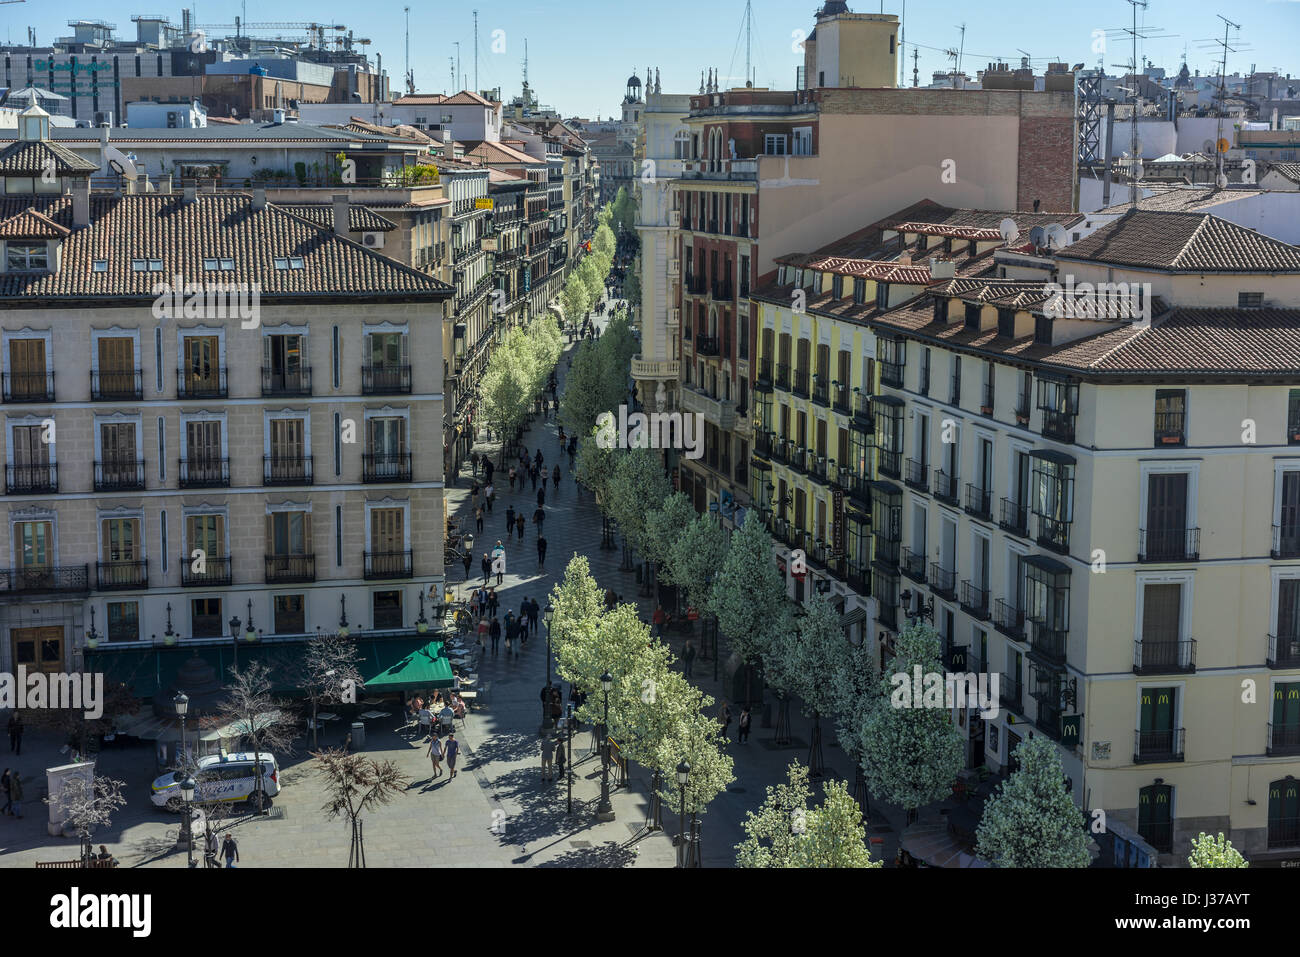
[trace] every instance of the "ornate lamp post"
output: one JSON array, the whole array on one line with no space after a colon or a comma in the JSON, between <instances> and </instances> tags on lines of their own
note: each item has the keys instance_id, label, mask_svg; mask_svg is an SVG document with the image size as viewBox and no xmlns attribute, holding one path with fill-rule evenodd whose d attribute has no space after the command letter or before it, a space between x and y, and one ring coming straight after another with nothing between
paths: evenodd
<instances>
[{"instance_id":1,"label":"ornate lamp post","mask_svg":"<svg viewBox=\"0 0 1300 957\"><path fill-rule=\"evenodd\" d=\"M191 821L189 803L193 795L192 787L193 783L186 768L186 719L188 711L189 699L183 692L178 692L173 701L175 712L180 719L181 729L181 738L177 762L178 771L186 774L187 781L191 786L190 796L186 797L183 792L186 781L182 783L182 795L186 804L185 813L185 819L182 826L181 834L188 847L192 847ZM191 852L190 866L194 866Z\"/></svg>"},{"instance_id":2,"label":"ornate lamp post","mask_svg":"<svg viewBox=\"0 0 1300 957\"><path fill-rule=\"evenodd\" d=\"M188 773L180 785L180 789L185 808L185 824L183 832L187 850L187 863L189 868L196 868L196 863L193 852L192 817L192 803L196 788L196 783L193 777Z\"/></svg>"},{"instance_id":3,"label":"ornate lamp post","mask_svg":"<svg viewBox=\"0 0 1300 957\"><path fill-rule=\"evenodd\" d=\"M546 676L546 684L550 686L551 680L551 674L550 670L551 660L551 627L554 615L554 609L549 600L542 613L547 632Z\"/></svg>"},{"instance_id":4,"label":"ornate lamp post","mask_svg":"<svg viewBox=\"0 0 1300 957\"><path fill-rule=\"evenodd\" d=\"M602 766L601 795L596 814L598 820L605 821L611 821L615 819L615 815L610 798L608 781L610 757L608 743L608 697L613 684L613 677L607 670L601 677L601 684L604 696L603 718L601 732Z\"/></svg>"},{"instance_id":5,"label":"ornate lamp post","mask_svg":"<svg viewBox=\"0 0 1300 957\"><path fill-rule=\"evenodd\" d=\"M238 667L238 655L239 641L242 623L238 616L232 616L229 622L230 634L234 652L234 665L237 670Z\"/></svg>"},{"instance_id":6,"label":"ornate lamp post","mask_svg":"<svg viewBox=\"0 0 1300 957\"><path fill-rule=\"evenodd\" d=\"M346 595L340 595L341 609L341 614L338 629L338 633L340 637L346 637L350 634L346 614Z\"/></svg>"},{"instance_id":7,"label":"ornate lamp post","mask_svg":"<svg viewBox=\"0 0 1300 957\"><path fill-rule=\"evenodd\" d=\"M678 867L683 868L687 867L686 853L687 841L685 817L685 795L691 769L689 763L684 760L679 763L676 769L676 779L679 787L680 801L678 845Z\"/></svg>"}]
</instances>

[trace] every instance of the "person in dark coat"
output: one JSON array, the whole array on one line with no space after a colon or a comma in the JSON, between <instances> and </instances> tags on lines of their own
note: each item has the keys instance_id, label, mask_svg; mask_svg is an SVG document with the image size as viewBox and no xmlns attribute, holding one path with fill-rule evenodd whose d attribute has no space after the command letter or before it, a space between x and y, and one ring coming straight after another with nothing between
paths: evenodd
<instances>
[{"instance_id":1,"label":"person in dark coat","mask_svg":"<svg viewBox=\"0 0 1300 957\"><path fill-rule=\"evenodd\" d=\"M502 629L500 620L494 617L491 622L490 628L491 648L492 656L496 656L498 652L498 645L501 637Z\"/></svg>"}]
</instances>

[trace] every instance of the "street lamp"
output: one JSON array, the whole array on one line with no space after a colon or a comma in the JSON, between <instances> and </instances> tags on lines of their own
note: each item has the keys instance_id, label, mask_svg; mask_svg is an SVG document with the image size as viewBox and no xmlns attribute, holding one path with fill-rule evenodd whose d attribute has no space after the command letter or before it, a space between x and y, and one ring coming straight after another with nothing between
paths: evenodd
<instances>
[{"instance_id":1,"label":"street lamp","mask_svg":"<svg viewBox=\"0 0 1300 957\"><path fill-rule=\"evenodd\" d=\"M179 773L185 773L187 781L193 785L185 766L186 760L185 726L189 703L189 699L182 690L173 699L173 705L176 713L180 720L181 730L181 737L177 766ZM184 783L182 783L182 795L186 803L186 816L182 829L182 837L186 842L188 847L192 844L191 824L188 803L192 798L192 790L188 797L184 796Z\"/></svg>"},{"instance_id":2,"label":"street lamp","mask_svg":"<svg viewBox=\"0 0 1300 957\"><path fill-rule=\"evenodd\" d=\"M418 594L419 604L419 615L416 621L416 630L418 634L425 634L428 630L428 623L425 616L424 603L424 593L422 587Z\"/></svg>"},{"instance_id":3,"label":"street lamp","mask_svg":"<svg viewBox=\"0 0 1300 957\"><path fill-rule=\"evenodd\" d=\"M237 615L231 618L229 622L230 634L234 650L234 666L238 669L238 658L239 640L242 622Z\"/></svg>"},{"instance_id":4,"label":"street lamp","mask_svg":"<svg viewBox=\"0 0 1300 957\"><path fill-rule=\"evenodd\" d=\"M195 794L196 784L193 777L188 774L179 786L185 806L185 817L184 838L186 843L188 868L196 868L196 863L193 853L192 817L192 802Z\"/></svg>"},{"instance_id":5,"label":"street lamp","mask_svg":"<svg viewBox=\"0 0 1300 957\"><path fill-rule=\"evenodd\" d=\"M341 609L341 613L338 630L338 635L345 638L349 636L349 631L346 613L346 595L340 594Z\"/></svg>"},{"instance_id":6,"label":"street lamp","mask_svg":"<svg viewBox=\"0 0 1300 957\"><path fill-rule=\"evenodd\" d=\"M566 722L567 754L566 766L567 770L568 803L567 812L570 816L573 812L573 799L572 795L573 777L573 768L572 745L575 717L573 704L571 700L567 706Z\"/></svg>"},{"instance_id":7,"label":"street lamp","mask_svg":"<svg viewBox=\"0 0 1300 957\"><path fill-rule=\"evenodd\" d=\"M688 762L683 759L676 768L676 778L679 789L680 799L678 846L678 866L682 868L686 866L685 852L686 844L685 807L685 796L691 768Z\"/></svg>"},{"instance_id":8,"label":"street lamp","mask_svg":"<svg viewBox=\"0 0 1300 957\"><path fill-rule=\"evenodd\" d=\"M554 616L554 607L549 601L543 610L543 620L547 629L546 681L546 685L550 685L551 681L550 667L551 663L551 627Z\"/></svg>"},{"instance_id":9,"label":"street lamp","mask_svg":"<svg viewBox=\"0 0 1300 957\"><path fill-rule=\"evenodd\" d=\"M610 757L608 743L608 697L613 684L613 676L607 670L600 678L602 688L604 695L604 709L601 733L602 761L601 795L596 814L597 819L603 821L611 821L615 819L615 815L610 799L608 782Z\"/></svg>"}]
</instances>

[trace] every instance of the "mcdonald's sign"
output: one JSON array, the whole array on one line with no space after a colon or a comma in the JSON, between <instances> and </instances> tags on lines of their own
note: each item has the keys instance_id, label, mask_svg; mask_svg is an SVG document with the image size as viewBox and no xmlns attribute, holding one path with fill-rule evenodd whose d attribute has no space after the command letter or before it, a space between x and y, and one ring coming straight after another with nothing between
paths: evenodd
<instances>
[{"instance_id":1,"label":"mcdonald's sign","mask_svg":"<svg viewBox=\"0 0 1300 957\"><path fill-rule=\"evenodd\" d=\"M1081 724L1082 714L1076 715L1064 715L1060 716L1061 745L1073 748L1079 744L1081 733Z\"/></svg>"}]
</instances>

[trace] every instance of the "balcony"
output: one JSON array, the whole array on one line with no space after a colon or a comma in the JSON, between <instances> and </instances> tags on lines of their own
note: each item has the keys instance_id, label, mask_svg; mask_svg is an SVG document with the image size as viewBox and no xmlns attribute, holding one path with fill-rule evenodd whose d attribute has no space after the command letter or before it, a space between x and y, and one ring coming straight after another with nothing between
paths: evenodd
<instances>
[{"instance_id":1,"label":"balcony","mask_svg":"<svg viewBox=\"0 0 1300 957\"><path fill-rule=\"evenodd\" d=\"M1043 416L1041 433L1044 437L1067 443L1073 443L1075 439L1075 431L1076 413L1053 410L1043 409Z\"/></svg>"},{"instance_id":2,"label":"balcony","mask_svg":"<svg viewBox=\"0 0 1300 957\"><path fill-rule=\"evenodd\" d=\"M410 394L412 390L411 366L407 364L385 364L366 364L362 368L362 392L367 395L390 394Z\"/></svg>"},{"instance_id":3,"label":"balcony","mask_svg":"<svg viewBox=\"0 0 1300 957\"><path fill-rule=\"evenodd\" d=\"M707 357L718 357L720 354L720 342L718 338L714 336L697 335L695 339L695 351L696 355Z\"/></svg>"},{"instance_id":4,"label":"balcony","mask_svg":"<svg viewBox=\"0 0 1300 957\"><path fill-rule=\"evenodd\" d=\"M306 583L316 581L314 554L304 554L302 555L265 555L265 581L269 584Z\"/></svg>"},{"instance_id":5,"label":"balcony","mask_svg":"<svg viewBox=\"0 0 1300 957\"><path fill-rule=\"evenodd\" d=\"M840 468L838 474L839 484L846 489L850 499L864 509L870 509L871 503L869 481L865 476L857 474L850 469Z\"/></svg>"},{"instance_id":6,"label":"balcony","mask_svg":"<svg viewBox=\"0 0 1300 957\"><path fill-rule=\"evenodd\" d=\"M698 277L687 275L683 283L683 290L686 295L697 296L706 296L708 289L708 285L702 276Z\"/></svg>"},{"instance_id":7,"label":"balcony","mask_svg":"<svg viewBox=\"0 0 1300 957\"><path fill-rule=\"evenodd\" d=\"M935 472L935 482L934 493L936 497L956 506L960 495L960 484L956 477L945 470L940 470Z\"/></svg>"},{"instance_id":8,"label":"balcony","mask_svg":"<svg viewBox=\"0 0 1300 957\"><path fill-rule=\"evenodd\" d=\"M300 486L313 484L313 456L274 455L264 457L264 486Z\"/></svg>"},{"instance_id":9,"label":"balcony","mask_svg":"<svg viewBox=\"0 0 1300 957\"><path fill-rule=\"evenodd\" d=\"M874 556L876 560L894 569L900 568L900 561L901 543L897 540L881 536L876 538Z\"/></svg>"},{"instance_id":10,"label":"balcony","mask_svg":"<svg viewBox=\"0 0 1300 957\"><path fill-rule=\"evenodd\" d=\"M1268 820L1268 847L1273 848L1293 847L1300 844L1300 817L1281 817Z\"/></svg>"},{"instance_id":11,"label":"balcony","mask_svg":"<svg viewBox=\"0 0 1300 957\"><path fill-rule=\"evenodd\" d=\"M982 396L980 410L981 414L988 417L992 417L994 413L994 387L992 383L985 383L982 388Z\"/></svg>"},{"instance_id":12,"label":"balcony","mask_svg":"<svg viewBox=\"0 0 1300 957\"><path fill-rule=\"evenodd\" d=\"M789 391L790 387L790 366L785 363L779 363L776 367L776 372L775 385L778 390Z\"/></svg>"},{"instance_id":13,"label":"balcony","mask_svg":"<svg viewBox=\"0 0 1300 957\"><path fill-rule=\"evenodd\" d=\"M1014 412L1017 425L1028 429L1031 419L1031 406L1029 396L1022 393L1019 397Z\"/></svg>"},{"instance_id":14,"label":"balcony","mask_svg":"<svg viewBox=\"0 0 1300 957\"><path fill-rule=\"evenodd\" d=\"M1285 669L1300 668L1300 631L1288 634L1272 635L1267 635L1267 653L1266 662L1268 667L1274 669Z\"/></svg>"},{"instance_id":15,"label":"balcony","mask_svg":"<svg viewBox=\"0 0 1300 957\"><path fill-rule=\"evenodd\" d=\"M363 453L362 458L363 471L362 478L364 483L410 482L412 478L412 452L370 453Z\"/></svg>"},{"instance_id":16,"label":"balcony","mask_svg":"<svg viewBox=\"0 0 1300 957\"><path fill-rule=\"evenodd\" d=\"M135 460L119 460L94 463L94 491L111 492L133 490L143 490L145 486L145 468L143 459Z\"/></svg>"},{"instance_id":17,"label":"balcony","mask_svg":"<svg viewBox=\"0 0 1300 957\"><path fill-rule=\"evenodd\" d=\"M825 408L830 408L830 390L828 381L821 375L814 375L813 379L812 394L812 400L817 404Z\"/></svg>"},{"instance_id":18,"label":"balcony","mask_svg":"<svg viewBox=\"0 0 1300 957\"><path fill-rule=\"evenodd\" d=\"M1173 445L1180 446L1186 444L1185 425L1185 416L1183 412L1155 412L1154 437L1154 443L1157 447Z\"/></svg>"},{"instance_id":19,"label":"balcony","mask_svg":"<svg viewBox=\"0 0 1300 957\"><path fill-rule=\"evenodd\" d=\"M938 563L931 563L929 569L929 581L932 592L945 599L952 600L956 597L956 571L947 569Z\"/></svg>"},{"instance_id":20,"label":"balcony","mask_svg":"<svg viewBox=\"0 0 1300 957\"><path fill-rule=\"evenodd\" d=\"M1001 672L999 684L999 696L1001 705L1017 713L1023 714L1024 708L1022 701L1023 689L1020 680Z\"/></svg>"},{"instance_id":21,"label":"balcony","mask_svg":"<svg viewBox=\"0 0 1300 957\"><path fill-rule=\"evenodd\" d=\"M791 392L796 396L805 399L809 397L809 373L805 370L796 368L793 373L793 382Z\"/></svg>"},{"instance_id":22,"label":"balcony","mask_svg":"<svg viewBox=\"0 0 1300 957\"><path fill-rule=\"evenodd\" d=\"M837 412L845 415L849 415L852 409L849 386L837 382L833 384L833 391L832 408Z\"/></svg>"},{"instance_id":23,"label":"balcony","mask_svg":"<svg viewBox=\"0 0 1300 957\"><path fill-rule=\"evenodd\" d=\"M918 553L906 547L901 550L901 573L918 584L926 584L926 557L924 551Z\"/></svg>"},{"instance_id":24,"label":"balcony","mask_svg":"<svg viewBox=\"0 0 1300 957\"><path fill-rule=\"evenodd\" d=\"M413 567L412 550L398 551L364 552L364 580L374 580L408 579L413 577Z\"/></svg>"},{"instance_id":25,"label":"balcony","mask_svg":"<svg viewBox=\"0 0 1300 957\"><path fill-rule=\"evenodd\" d=\"M1133 672L1138 675L1158 675L1184 673L1193 673L1196 669L1195 657L1196 643L1194 639L1168 641L1142 640L1135 641Z\"/></svg>"},{"instance_id":26,"label":"balcony","mask_svg":"<svg viewBox=\"0 0 1300 957\"><path fill-rule=\"evenodd\" d=\"M1184 749L1185 729L1172 729L1144 731L1140 730L1135 731L1134 764L1151 763L1182 762L1184 758Z\"/></svg>"},{"instance_id":27,"label":"balcony","mask_svg":"<svg viewBox=\"0 0 1300 957\"><path fill-rule=\"evenodd\" d=\"M1040 546L1061 554L1069 554L1069 539L1071 522L1059 520L1042 515L1037 515L1038 529L1036 540Z\"/></svg>"},{"instance_id":28,"label":"balcony","mask_svg":"<svg viewBox=\"0 0 1300 957\"><path fill-rule=\"evenodd\" d=\"M194 559L188 555L182 555L178 563L181 569L181 587L214 587L227 586L232 583L231 558L206 556L203 563L203 571L194 571Z\"/></svg>"},{"instance_id":29,"label":"balcony","mask_svg":"<svg viewBox=\"0 0 1300 957\"><path fill-rule=\"evenodd\" d=\"M724 431L730 431L735 428L736 418L736 406L733 401L709 396L691 386L682 385L679 394L682 411L702 413L705 419Z\"/></svg>"},{"instance_id":30,"label":"balcony","mask_svg":"<svg viewBox=\"0 0 1300 957\"><path fill-rule=\"evenodd\" d=\"M872 412L870 395L860 392L855 392L853 399L853 421L869 429L874 428L874 418Z\"/></svg>"},{"instance_id":31,"label":"balcony","mask_svg":"<svg viewBox=\"0 0 1300 957\"><path fill-rule=\"evenodd\" d=\"M678 379L680 374L680 360L645 360L635 356L631 362L631 374L634 379L640 381L661 381Z\"/></svg>"},{"instance_id":32,"label":"balcony","mask_svg":"<svg viewBox=\"0 0 1300 957\"><path fill-rule=\"evenodd\" d=\"M902 363L894 363L883 361L880 364L880 380L883 385L896 388L903 388L903 375L904 367Z\"/></svg>"},{"instance_id":33,"label":"balcony","mask_svg":"<svg viewBox=\"0 0 1300 957\"><path fill-rule=\"evenodd\" d=\"M979 620L988 620L990 616L990 609L989 604L990 594L988 589L979 587L976 583L964 579L961 584L960 604L963 610Z\"/></svg>"},{"instance_id":34,"label":"balcony","mask_svg":"<svg viewBox=\"0 0 1300 957\"><path fill-rule=\"evenodd\" d=\"M1001 512L999 525L1003 530L1023 538L1028 538L1028 510L1027 506L1016 503L1004 497L1001 501Z\"/></svg>"},{"instance_id":35,"label":"balcony","mask_svg":"<svg viewBox=\"0 0 1300 957\"><path fill-rule=\"evenodd\" d=\"M305 366L291 372L264 367L262 369L262 393L263 397L278 396L310 396L312 392L312 382L311 367Z\"/></svg>"},{"instance_id":36,"label":"balcony","mask_svg":"<svg viewBox=\"0 0 1300 957\"><path fill-rule=\"evenodd\" d=\"M995 628L1004 635L1014 640L1023 642L1025 638L1024 620L1024 612L1011 603L998 598L994 603L992 618Z\"/></svg>"},{"instance_id":37,"label":"balcony","mask_svg":"<svg viewBox=\"0 0 1300 957\"><path fill-rule=\"evenodd\" d=\"M142 369L122 371L91 371L91 401L124 401L139 400L143 398Z\"/></svg>"},{"instance_id":38,"label":"balcony","mask_svg":"<svg viewBox=\"0 0 1300 957\"><path fill-rule=\"evenodd\" d=\"M759 361L756 373L756 380L755 391L766 391L770 390L773 380L773 362L769 359L764 359Z\"/></svg>"},{"instance_id":39,"label":"balcony","mask_svg":"<svg viewBox=\"0 0 1300 957\"><path fill-rule=\"evenodd\" d=\"M230 463L228 458L194 458L179 460L179 487L184 489L230 487Z\"/></svg>"},{"instance_id":40,"label":"balcony","mask_svg":"<svg viewBox=\"0 0 1300 957\"><path fill-rule=\"evenodd\" d=\"M990 492L971 483L966 484L965 511L975 517L987 520L991 518L992 508L992 496Z\"/></svg>"},{"instance_id":41,"label":"balcony","mask_svg":"<svg viewBox=\"0 0 1300 957\"><path fill-rule=\"evenodd\" d=\"M70 566L33 566L18 568L0 569L0 594L11 593L83 593L89 591L88 565L83 564Z\"/></svg>"},{"instance_id":42,"label":"balcony","mask_svg":"<svg viewBox=\"0 0 1300 957\"><path fill-rule=\"evenodd\" d=\"M99 562L96 566L97 574L97 587L100 591L141 589L148 587L148 560L134 561Z\"/></svg>"},{"instance_id":43,"label":"balcony","mask_svg":"<svg viewBox=\"0 0 1300 957\"><path fill-rule=\"evenodd\" d=\"M924 463L914 459L907 459L905 464L904 483L912 488L924 492L928 490L928 466Z\"/></svg>"},{"instance_id":44,"label":"balcony","mask_svg":"<svg viewBox=\"0 0 1300 957\"><path fill-rule=\"evenodd\" d=\"M713 282L710 288L710 298L716 302L728 304L734 302L734 288L733 284L730 280Z\"/></svg>"},{"instance_id":45,"label":"balcony","mask_svg":"<svg viewBox=\"0 0 1300 957\"><path fill-rule=\"evenodd\" d=\"M1159 529L1140 529L1139 538L1138 562L1146 563L1194 561L1199 560L1199 528L1180 528Z\"/></svg>"},{"instance_id":46,"label":"balcony","mask_svg":"<svg viewBox=\"0 0 1300 957\"><path fill-rule=\"evenodd\" d=\"M1284 559L1300 557L1300 523L1291 523L1280 525L1272 525L1273 534L1271 556L1275 559Z\"/></svg>"},{"instance_id":47,"label":"balcony","mask_svg":"<svg viewBox=\"0 0 1300 957\"><path fill-rule=\"evenodd\" d=\"M1038 621L1032 621L1030 641L1031 648L1030 657L1055 666L1064 666L1067 658L1067 632L1062 629L1051 628Z\"/></svg>"},{"instance_id":48,"label":"balcony","mask_svg":"<svg viewBox=\"0 0 1300 957\"><path fill-rule=\"evenodd\" d=\"M1293 722L1282 724L1268 723L1268 744L1266 752L1269 756L1300 755L1300 723Z\"/></svg>"},{"instance_id":49,"label":"balcony","mask_svg":"<svg viewBox=\"0 0 1300 957\"><path fill-rule=\"evenodd\" d=\"M3 391L3 402L8 403L41 403L54 401L54 372L21 373L0 373L0 385Z\"/></svg>"},{"instance_id":50,"label":"balcony","mask_svg":"<svg viewBox=\"0 0 1300 957\"><path fill-rule=\"evenodd\" d=\"M902 453L898 451L893 451L881 448L878 453L877 469L880 474L896 479L900 479L902 464Z\"/></svg>"},{"instance_id":51,"label":"balcony","mask_svg":"<svg viewBox=\"0 0 1300 957\"><path fill-rule=\"evenodd\" d=\"M820 484L824 485L828 484L828 467L826 457L809 450L806 456L805 470L809 476Z\"/></svg>"},{"instance_id":52,"label":"balcony","mask_svg":"<svg viewBox=\"0 0 1300 957\"><path fill-rule=\"evenodd\" d=\"M191 369L179 369L177 375L177 397L186 399L228 398L228 381L227 368L218 369L209 369L206 375L195 375Z\"/></svg>"},{"instance_id":53,"label":"balcony","mask_svg":"<svg viewBox=\"0 0 1300 957\"><path fill-rule=\"evenodd\" d=\"M58 492L58 463L38 463L40 464L6 465L6 494L11 495L36 494L45 494Z\"/></svg>"}]
</instances>

